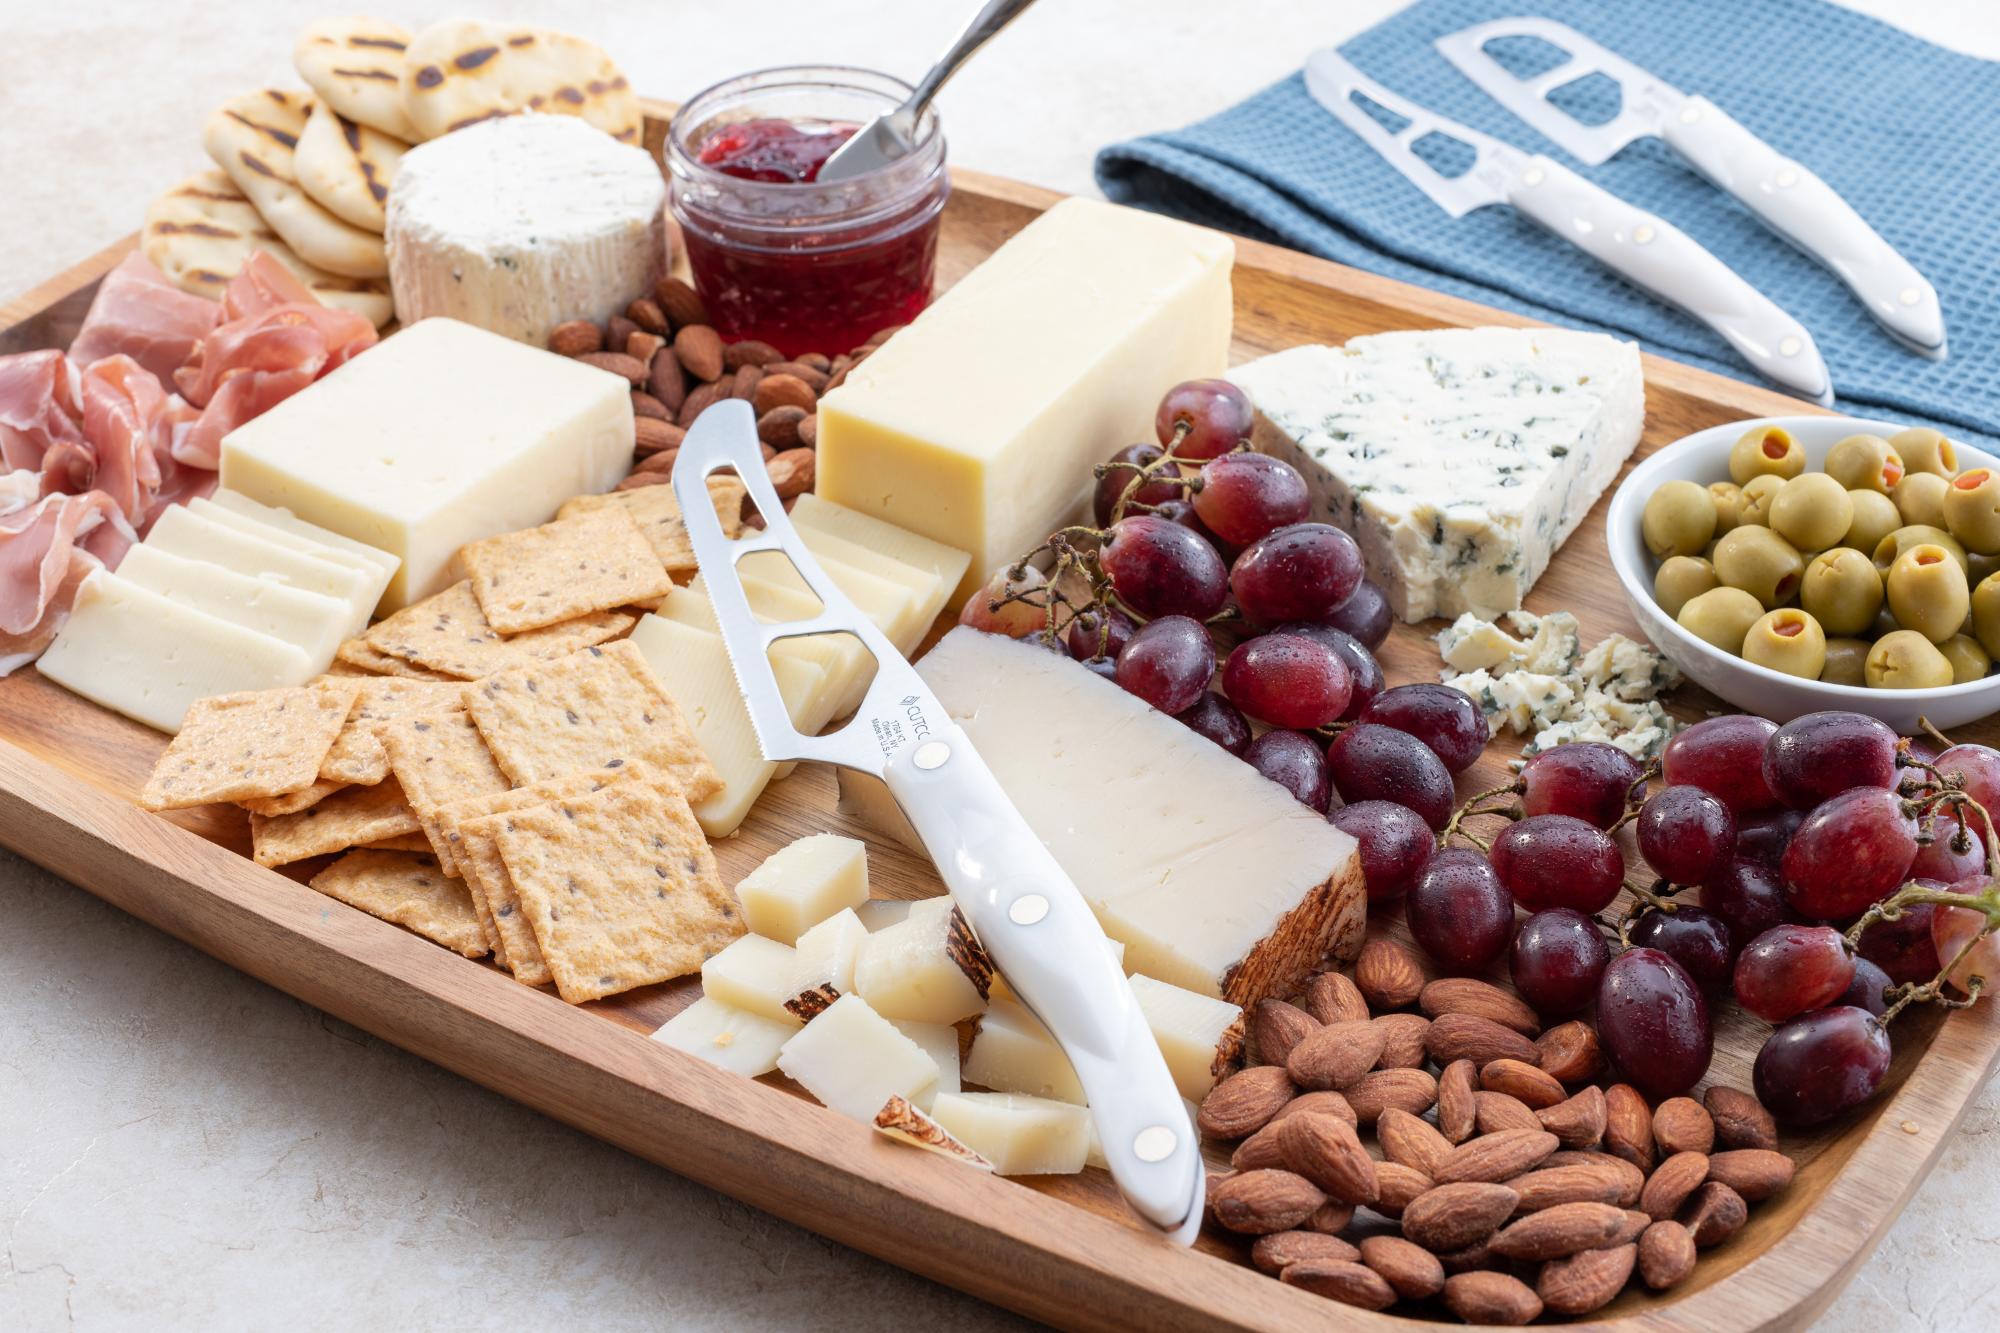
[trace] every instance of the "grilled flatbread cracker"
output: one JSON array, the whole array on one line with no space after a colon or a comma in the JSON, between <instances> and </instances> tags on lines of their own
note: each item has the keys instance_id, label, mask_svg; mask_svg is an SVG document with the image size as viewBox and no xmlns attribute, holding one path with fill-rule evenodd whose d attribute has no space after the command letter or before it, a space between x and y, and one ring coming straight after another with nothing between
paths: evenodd
<instances>
[{"instance_id":1,"label":"grilled flatbread cracker","mask_svg":"<svg viewBox=\"0 0 2000 1333\"><path fill-rule=\"evenodd\" d=\"M389 188L407 144L341 115L322 100L314 103L297 145L294 167L300 187L315 201L346 223L380 234L386 226L385 209Z\"/></svg>"},{"instance_id":2,"label":"grilled flatbread cracker","mask_svg":"<svg viewBox=\"0 0 2000 1333\"><path fill-rule=\"evenodd\" d=\"M393 317L393 303L384 280L340 277L306 263L269 228L255 208L221 170L211 169L189 177L158 197L147 211L141 241L142 254L183 291L219 300L229 280L239 273L253 251L265 250L309 287L323 304L360 313L381 328Z\"/></svg>"},{"instance_id":3,"label":"grilled flatbread cracker","mask_svg":"<svg viewBox=\"0 0 2000 1333\"><path fill-rule=\"evenodd\" d=\"M381 236L350 225L319 205L299 187L295 172L295 151L312 99L303 93L265 88L230 100L211 115L204 128L203 147L286 243L306 261L334 273L357 278L379 278L387 275L386 253Z\"/></svg>"},{"instance_id":4,"label":"grilled flatbread cracker","mask_svg":"<svg viewBox=\"0 0 2000 1333\"><path fill-rule=\"evenodd\" d=\"M541 28L450 19L427 27L409 43L403 75L403 102L418 139L429 139L487 118L530 111L578 116L624 143L638 145L642 141L643 113L625 76L603 50L586 40Z\"/></svg>"},{"instance_id":5,"label":"grilled flatbread cracker","mask_svg":"<svg viewBox=\"0 0 2000 1333\"><path fill-rule=\"evenodd\" d=\"M408 143L415 137L403 104L401 76L410 33L398 25L373 17L345 16L314 21L301 32L294 53L295 69L320 98L343 117Z\"/></svg>"}]
</instances>

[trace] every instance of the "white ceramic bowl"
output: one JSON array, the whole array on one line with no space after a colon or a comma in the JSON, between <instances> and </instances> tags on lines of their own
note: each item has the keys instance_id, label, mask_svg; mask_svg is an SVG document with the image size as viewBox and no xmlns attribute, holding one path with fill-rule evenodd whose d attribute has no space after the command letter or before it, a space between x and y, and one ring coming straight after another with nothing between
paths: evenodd
<instances>
[{"instance_id":1,"label":"white ceramic bowl","mask_svg":"<svg viewBox=\"0 0 2000 1333\"><path fill-rule=\"evenodd\" d=\"M1645 502L1660 484L1681 478L1705 485L1728 478L1728 456L1733 443L1754 425L1776 425L1788 431L1803 446L1810 468L1819 469L1832 445L1851 433L1891 435L1905 427L1886 422L1829 416L1796 416L1746 420L1701 431L1661 448L1633 469L1613 495L1605 524L1612 563L1634 616L1652 643L1694 681L1736 707L1781 723L1811 711L1845 708L1875 716L1905 735L1915 731L1919 715L1945 730L2000 712L2000 673L1966 684L1914 690L1881 690L1830 684L1784 674L1719 650L1679 626L1656 602L1652 589L1656 564L1642 541L1641 522ZM1994 464L1988 456L1958 444L1960 469Z\"/></svg>"}]
</instances>

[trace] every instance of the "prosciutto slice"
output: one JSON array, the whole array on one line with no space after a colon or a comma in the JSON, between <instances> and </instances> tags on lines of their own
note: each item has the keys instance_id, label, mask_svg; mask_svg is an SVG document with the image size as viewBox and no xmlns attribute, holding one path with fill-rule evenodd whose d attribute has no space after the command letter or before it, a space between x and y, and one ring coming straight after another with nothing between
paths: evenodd
<instances>
[{"instance_id":1,"label":"prosciutto slice","mask_svg":"<svg viewBox=\"0 0 2000 1333\"><path fill-rule=\"evenodd\" d=\"M83 368L114 355L127 356L165 383L171 383L174 372L189 359L197 345L221 317L221 307L215 301L181 291L141 255L135 252L103 278L82 326L69 349L70 361Z\"/></svg>"},{"instance_id":2,"label":"prosciutto slice","mask_svg":"<svg viewBox=\"0 0 2000 1333\"><path fill-rule=\"evenodd\" d=\"M85 448L80 409L78 375L62 351L48 350L0 356L0 469L43 471L45 456L55 451L58 467L67 472L74 470L74 456Z\"/></svg>"},{"instance_id":3,"label":"prosciutto slice","mask_svg":"<svg viewBox=\"0 0 2000 1333\"><path fill-rule=\"evenodd\" d=\"M77 588L91 570L115 565L137 537L119 509L104 492L93 491L80 495L55 493L0 515L0 677L37 658L65 622Z\"/></svg>"}]
</instances>

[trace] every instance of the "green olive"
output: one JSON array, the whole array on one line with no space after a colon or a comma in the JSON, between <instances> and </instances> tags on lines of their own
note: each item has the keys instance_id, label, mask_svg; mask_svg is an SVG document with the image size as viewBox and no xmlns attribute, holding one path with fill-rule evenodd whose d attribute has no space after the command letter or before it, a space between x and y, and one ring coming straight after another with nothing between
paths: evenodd
<instances>
[{"instance_id":1,"label":"green olive","mask_svg":"<svg viewBox=\"0 0 2000 1333\"><path fill-rule=\"evenodd\" d=\"M1654 589L1656 600L1669 616L1677 616L1684 605L1694 597L1721 585L1710 561L1697 557L1676 555L1663 562L1655 575Z\"/></svg>"},{"instance_id":2,"label":"green olive","mask_svg":"<svg viewBox=\"0 0 2000 1333\"><path fill-rule=\"evenodd\" d=\"M1883 579L1865 554L1845 547L1822 552L1807 565L1800 587L1800 605L1820 622L1827 632L1834 635L1860 635L1868 632L1884 602Z\"/></svg>"},{"instance_id":3,"label":"green olive","mask_svg":"<svg viewBox=\"0 0 2000 1333\"><path fill-rule=\"evenodd\" d=\"M1850 490L1846 493L1853 507L1853 520L1841 544L1866 552L1871 554L1883 539L1905 524L1893 500L1883 493L1871 490Z\"/></svg>"},{"instance_id":4,"label":"green olive","mask_svg":"<svg viewBox=\"0 0 2000 1333\"><path fill-rule=\"evenodd\" d=\"M1826 683L1854 686L1866 685L1865 663L1871 644L1864 639L1840 637L1826 639L1826 658L1819 679Z\"/></svg>"},{"instance_id":5,"label":"green olive","mask_svg":"<svg viewBox=\"0 0 2000 1333\"><path fill-rule=\"evenodd\" d=\"M1806 473L1784 481L1770 503L1769 516L1772 529L1801 550L1822 550L1833 546L1843 538L1853 521L1853 506L1846 490L1823 473Z\"/></svg>"},{"instance_id":6,"label":"green olive","mask_svg":"<svg viewBox=\"0 0 2000 1333\"><path fill-rule=\"evenodd\" d=\"M1968 553L1968 580L1975 587L1987 577L2000 570L2000 554L1986 554Z\"/></svg>"},{"instance_id":7,"label":"green olive","mask_svg":"<svg viewBox=\"0 0 2000 1333\"><path fill-rule=\"evenodd\" d=\"M1712 646L1734 655L1739 654L1750 627L1762 618L1765 609L1755 597L1737 588L1720 587L1690 599L1675 618L1680 626Z\"/></svg>"},{"instance_id":8,"label":"green olive","mask_svg":"<svg viewBox=\"0 0 2000 1333\"><path fill-rule=\"evenodd\" d=\"M1974 635L1988 653L2000 658L2000 574L1981 580L1972 592L1970 606Z\"/></svg>"},{"instance_id":9,"label":"green olive","mask_svg":"<svg viewBox=\"0 0 2000 1333\"><path fill-rule=\"evenodd\" d=\"M1823 469L1846 489L1867 489L1889 494L1907 471L1902 460L1887 441L1878 436L1859 434L1843 438L1831 448Z\"/></svg>"},{"instance_id":10,"label":"green olive","mask_svg":"<svg viewBox=\"0 0 2000 1333\"><path fill-rule=\"evenodd\" d=\"M1713 537L1717 520L1713 499L1703 487L1692 481L1675 480L1664 483L1647 499L1642 518L1642 533L1648 548L1656 558L1693 555L1701 551Z\"/></svg>"},{"instance_id":11,"label":"green olive","mask_svg":"<svg viewBox=\"0 0 2000 1333\"><path fill-rule=\"evenodd\" d=\"M1773 475L1783 479L1800 475L1805 469L1804 450L1786 430L1776 426L1758 426L1746 431L1732 446L1729 463L1731 480L1742 486L1759 475Z\"/></svg>"},{"instance_id":12,"label":"green olive","mask_svg":"<svg viewBox=\"0 0 2000 1333\"><path fill-rule=\"evenodd\" d=\"M1817 679L1825 666L1826 642L1822 628L1812 616L1797 608L1782 608L1765 613L1747 632L1741 653L1747 661L1776 671L1809 679Z\"/></svg>"},{"instance_id":13,"label":"green olive","mask_svg":"<svg viewBox=\"0 0 2000 1333\"><path fill-rule=\"evenodd\" d=\"M1878 639L1886 635L1896 632L1902 628L1897 622L1885 604L1878 614L1872 627L1867 633L1867 637Z\"/></svg>"},{"instance_id":14,"label":"green olive","mask_svg":"<svg viewBox=\"0 0 2000 1333\"><path fill-rule=\"evenodd\" d=\"M1908 472L1938 475L1948 479L1956 475L1958 468L1954 443L1934 429L1918 427L1903 430L1890 437L1888 443L1899 453Z\"/></svg>"},{"instance_id":15,"label":"green olive","mask_svg":"<svg viewBox=\"0 0 2000 1333\"><path fill-rule=\"evenodd\" d=\"M1707 489L1715 506L1717 520L1715 532L1719 535L1732 529L1741 523L1745 499L1742 489L1732 482L1717 482L1710 484Z\"/></svg>"},{"instance_id":16,"label":"green olive","mask_svg":"<svg viewBox=\"0 0 2000 1333\"><path fill-rule=\"evenodd\" d=\"M1763 474L1742 485L1743 506L1739 519L1739 526L1769 526L1769 510L1785 479L1771 474Z\"/></svg>"},{"instance_id":17,"label":"green olive","mask_svg":"<svg viewBox=\"0 0 2000 1333\"><path fill-rule=\"evenodd\" d=\"M2000 474L1989 468L1981 467L1962 472L1950 482L1943 499L1944 526L1969 549L1985 554L2000 553Z\"/></svg>"},{"instance_id":18,"label":"green olive","mask_svg":"<svg viewBox=\"0 0 2000 1333\"><path fill-rule=\"evenodd\" d=\"M1884 538L1871 553L1875 567L1885 578L1896 559L1914 546L1927 544L1939 546L1952 554L1969 576L1969 559L1965 549L1951 534L1935 527L1912 525L1897 529Z\"/></svg>"},{"instance_id":19,"label":"green olive","mask_svg":"<svg viewBox=\"0 0 2000 1333\"><path fill-rule=\"evenodd\" d=\"M1969 591L1964 570L1942 547L1922 543L1903 552L1894 562L1886 579L1887 603L1900 626L1920 633L1933 642L1941 642L1959 631L1969 612Z\"/></svg>"},{"instance_id":20,"label":"green olive","mask_svg":"<svg viewBox=\"0 0 2000 1333\"><path fill-rule=\"evenodd\" d=\"M1893 689L1918 689L1945 686L1954 683L1953 667L1936 645L1922 635L1910 630L1900 630L1878 639L1867 655L1864 670L1866 684L1872 688Z\"/></svg>"},{"instance_id":21,"label":"green olive","mask_svg":"<svg viewBox=\"0 0 2000 1333\"><path fill-rule=\"evenodd\" d=\"M1718 541L1713 562L1718 577L1724 585L1750 592L1768 609L1788 603L1796 593L1804 570L1803 558L1794 546L1768 527L1742 527L1731 532Z\"/></svg>"},{"instance_id":22,"label":"green olive","mask_svg":"<svg viewBox=\"0 0 2000 1333\"><path fill-rule=\"evenodd\" d=\"M1910 472L1895 486L1892 498L1904 524L1945 527L1943 501L1952 484L1945 478L1934 473Z\"/></svg>"},{"instance_id":23,"label":"green olive","mask_svg":"<svg viewBox=\"0 0 2000 1333\"><path fill-rule=\"evenodd\" d=\"M1974 637L1964 634L1956 634L1937 645L1952 668L1954 683L1961 684L1983 679L1991 668L1993 659Z\"/></svg>"}]
</instances>

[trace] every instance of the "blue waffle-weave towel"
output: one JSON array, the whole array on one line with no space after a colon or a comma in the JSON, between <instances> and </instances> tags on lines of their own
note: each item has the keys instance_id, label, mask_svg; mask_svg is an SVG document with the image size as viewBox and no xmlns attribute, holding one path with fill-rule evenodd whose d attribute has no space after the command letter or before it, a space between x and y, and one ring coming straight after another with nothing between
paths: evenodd
<instances>
[{"instance_id":1,"label":"blue waffle-weave towel","mask_svg":"<svg viewBox=\"0 0 2000 1333\"><path fill-rule=\"evenodd\" d=\"M1815 0L1421 0L1340 48L1365 73L1412 101L1506 141L1568 163L1608 190L1675 223L1808 326L1826 358L1843 410L1989 437L2000 434L2000 64L1944 50L1870 18ZM1757 378L1706 326L1642 293L1508 208L1485 208L1454 220L1312 100L1296 73L1225 112L1187 128L1104 149L1096 173L1108 197L1280 244L1552 322L1623 334L1660 353L1748 380ZM1764 228L1748 211L1696 175L1655 138L1642 138L1599 167L1584 167L1490 99L1433 49L1435 38L1482 21L1526 13L1565 22L1686 92L1704 94L1774 146L1816 171L1937 286L1948 326L1950 358L1934 363L1906 351L1879 327L1837 279ZM1300 60L1322 43L1300 31Z\"/></svg>"}]
</instances>

